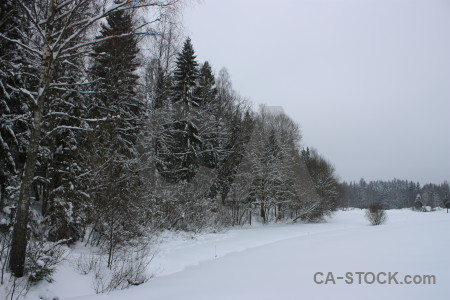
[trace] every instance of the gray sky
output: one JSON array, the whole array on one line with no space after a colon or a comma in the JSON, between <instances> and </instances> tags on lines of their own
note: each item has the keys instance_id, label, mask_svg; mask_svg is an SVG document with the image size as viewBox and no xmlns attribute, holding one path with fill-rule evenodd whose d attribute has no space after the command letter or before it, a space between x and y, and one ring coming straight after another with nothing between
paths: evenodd
<instances>
[{"instance_id":1,"label":"gray sky","mask_svg":"<svg viewBox=\"0 0 450 300\"><path fill-rule=\"evenodd\" d=\"M314 147L334 164L341 179L345 180L404 179L418 181L422 184L430 182L439 183L450 179L450 0L214 0L205 0L186 9L184 15L186 34L190 36L200 62L208 60L216 71L223 67L227 68L237 91L255 103L283 106L285 112L300 124L303 135L303 144Z\"/></svg>"}]
</instances>

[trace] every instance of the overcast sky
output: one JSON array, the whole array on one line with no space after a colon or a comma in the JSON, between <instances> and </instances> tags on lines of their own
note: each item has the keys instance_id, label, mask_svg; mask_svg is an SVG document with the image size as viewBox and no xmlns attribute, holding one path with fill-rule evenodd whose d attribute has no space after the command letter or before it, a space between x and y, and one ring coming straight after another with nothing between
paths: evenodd
<instances>
[{"instance_id":1,"label":"overcast sky","mask_svg":"<svg viewBox=\"0 0 450 300\"><path fill-rule=\"evenodd\" d=\"M283 106L285 112L299 124L302 130L304 145L314 147L334 164L341 179L346 180L406 179L426 183L439 183L450 180L450 0L205 0L186 9L184 15L186 34L190 36L200 62L209 60L216 72L225 66L231 75L235 90L255 103Z\"/></svg>"}]
</instances>

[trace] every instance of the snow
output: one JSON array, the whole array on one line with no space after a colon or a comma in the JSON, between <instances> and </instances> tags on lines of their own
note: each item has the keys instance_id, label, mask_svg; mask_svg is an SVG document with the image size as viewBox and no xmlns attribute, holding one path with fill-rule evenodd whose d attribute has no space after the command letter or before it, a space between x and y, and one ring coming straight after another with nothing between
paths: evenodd
<instances>
[{"instance_id":1,"label":"snow","mask_svg":"<svg viewBox=\"0 0 450 300\"><path fill-rule=\"evenodd\" d=\"M55 273L55 282L42 284L30 291L25 299L51 299L56 296L60 299L87 300L147 299L349 299L448 299L450 292L450 256L448 252L450 245L449 231L450 215L443 210L425 213L408 210L388 210L388 222L380 226L369 226L362 210L338 211L327 223L305 224L276 224L233 229L222 233L193 236L186 234L164 233L158 254L150 266L152 272L156 272L155 278L144 284L125 290L95 295L92 289L89 276L79 274L68 261ZM398 272L397 278L401 281L404 275L436 275L436 285L357 284L356 272ZM333 272L334 277L345 276L346 272L354 272L354 284L347 284L342 280L336 280L336 284L315 284L313 278L316 271L326 274L320 278L325 280L327 272ZM72 256L88 251L82 244L75 246Z\"/></svg>"}]
</instances>

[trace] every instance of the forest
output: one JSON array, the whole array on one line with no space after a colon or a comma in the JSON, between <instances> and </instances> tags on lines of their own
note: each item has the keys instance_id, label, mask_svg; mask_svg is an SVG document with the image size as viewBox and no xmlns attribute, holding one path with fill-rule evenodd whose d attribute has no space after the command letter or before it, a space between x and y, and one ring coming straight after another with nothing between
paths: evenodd
<instances>
[{"instance_id":1,"label":"forest","mask_svg":"<svg viewBox=\"0 0 450 300\"><path fill-rule=\"evenodd\" d=\"M300 126L276 107L264 105L256 108L233 88L231 76L225 68L214 71L213 62L197 60L194 41L184 36L179 17L183 2L175 0L3 0L0 5L0 249L1 284L5 282L10 274L15 278L25 277L30 284L43 280L49 280L65 248L79 242L98 248L105 258L101 265L124 276L97 290L101 292L139 284L148 279L141 275L146 265L145 254L152 242L149 236L165 230L194 232L217 231L254 222L313 222L322 220L339 207L367 207L370 203L379 202L389 208L412 207L418 193L431 205L440 206L449 193L448 184L423 186L408 181L341 183L333 165L313 148L303 148Z\"/></svg>"},{"instance_id":2,"label":"forest","mask_svg":"<svg viewBox=\"0 0 450 300\"><path fill-rule=\"evenodd\" d=\"M25 0L21 1L2 1L0 15L0 105L1 109L0 130L0 191L2 283L9 270L15 278L27 277L30 283L49 278L58 260L61 247L81 241L96 247L107 257L104 263L109 270L122 265L128 251L142 245L148 234L166 230L182 230L186 231L219 230L231 226L259 222L313 221L331 213L337 206L339 187L334 168L315 151L301 151L301 136L299 125L274 107L262 106L256 109L233 88L230 75L225 68L215 73L210 62L198 62L192 40L183 36L178 17L181 2L177 1L149 1ZM142 279L136 277L118 285L138 284Z\"/></svg>"},{"instance_id":3,"label":"forest","mask_svg":"<svg viewBox=\"0 0 450 300\"><path fill-rule=\"evenodd\" d=\"M359 182L341 183L342 191L342 196L340 206L345 207L366 208L371 204L381 204L385 209L416 208L421 208L427 206L431 209L445 206L450 200L450 190L448 182L444 182L441 184L434 184L428 183L421 187L419 182L415 183L411 181L395 179L390 181L384 181L380 180L367 182L362 178Z\"/></svg>"}]
</instances>

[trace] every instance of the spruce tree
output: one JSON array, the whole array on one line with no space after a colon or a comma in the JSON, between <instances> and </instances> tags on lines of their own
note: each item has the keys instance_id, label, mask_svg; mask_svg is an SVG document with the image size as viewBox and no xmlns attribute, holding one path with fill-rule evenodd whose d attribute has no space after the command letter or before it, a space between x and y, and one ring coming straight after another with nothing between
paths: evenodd
<instances>
[{"instance_id":1,"label":"spruce tree","mask_svg":"<svg viewBox=\"0 0 450 300\"><path fill-rule=\"evenodd\" d=\"M82 236L86 227L84 216L84 209L88 196L88 188L83 174L89 173L90 167L84 160L83 148L88 146L88 137L87 124L85 119L88 102L88 97L83 92L82 88L77 83L85 81L86 77L84 70L79 66L84 66L84 59L78 55L76 50L72 50L64 61L58 61L54 63L54 76L57 80L60 88L53 89L48 95L48 100L44 106L44 117L45 121L42 127L44 137L41 142L38 163L36 167L35 199L41 202L41 213L45 220L42 224L47 225L46 236L41 237L51 241L68 240L73 243ZM54 30L62 31L61 38L66 39L74 34L75 28L63 30L66 23L62 20L54 23ZM74 47L86 41L87 35L81 35L71 40L70 45ZM77 15L76 19L84 18L84 15Z\"/></svg>"},{"instance_id":2,"label":"spruce tree","mask_svg":"<svg viewBox=\"0 0 450 300\"><path fill-rule=\"evenodd\" d=\"M164 129L156 144L157 152L157 167L161 175L168 181L174 183L185 181L191 181L195 175L198 168L198 154L201 144L198 127L199 119L198 108L200 104L201 100L196 94L198 86L198 65L190 39L188 38L185 42L182 50L178 56L173 77L173 83L171 88L172 112L172 121L163 125Z\"/></svg>"},{"instance_id":3,"label":"spruce tree","mask_svg":"<svg viewBox=\"0 0 450 300\"><path fill-rule=\"evenodd\" d=\"M163 70L160 65L158 65L156 73L156 81L154 90L153 101L153 109L160 109L164 107L167 108L167 102L169 98L170 86L171 82L171 78L165 74Z\"/></svg>"},{"instance_id":4,"label":"spruce tree","mask_svg":"<svg viewBox=\"0 0 450 300\"><path fill-rule=\"evenodd\" d=\"M125 242L137 233L142 198L140 193L142 185L138 172L138 153L136 148L139 131L143 116L143 104L136 92L136 88L138 76L134 73L138 65L135 59L139 51L136 38L133 34L133 23L131 15L122 11L117 11L107 16L107 24L102 25L101 34L97 39L104 39L94 48L93 65L91 72L92 79L98 83L95 88L96 93L92 100L90 113L90 117L99 119L98 124L91 135L90 144L94 149L91 158L93 169L90 185L95 189L91 192L93 201L90 216L99 239L105 239L108 256L108 267L111 267L116 247L121 243Z\"/></svg>"},{"instance_id":5,"label":"spruce tree","mask_svg":"<svg viewBox=\"0 0 450 300\"><path fill-rule=\"evenodd\" d=\"M214 106L210 105L215 99L217 94L217 90L215 84L215 78L210 65L207 60L201 67L199 72L197 92L197 98L201 100L201 107L212 109Z\"/></svg>"},{"instance_id":6,"label":"spruce tree","mask_svg":"<svg viewBox=\"0 0 450 300\"><path fill-rule=\"evenodd\" d=\"M200 163L209 168L216 168L223 157L223 149L225 141L229 132L224 124L220 103L217 98L217 90L214 76L212 72L211 67L207 61L200 67L197 92L197 97L201 99L200 112L201 121L199 125L199 133L202 139L202 145L199 153Z\"/></svg>"},{"instance_id":7,"label":"spruce tree","mask_svg":"<svg viewBox=\"0 0 450 300\"><path fill-rule=\"evenodd\" d=\"M96 89L97 94L95 101L92 105L92 116L107 117L115 116L119 117L116 126L135 127L142 108L142 104L135 91L138 76L134 73L138 66L136 59L139 50L137 46L137 41L135 36L131 34L133 29L132 16L123 11L118 11L109 15L107 19L107 24L102 24L101 34L98 38L112 37L101 42L94 48L93 59L93 66L90 72L98 82ZM127 136L123 136L127 141L132 142L136 136L136 131L132 131Z\"/></svg>"},{"instance_id":8,"label":"spruce tree","mask_svg":"<svg viewBox=\"0 0 450 300\"><path fill-rule=\"evenodd\" d=\"M35 84L30 74L36 71L31 69L26 74L20 67L25 64L26 57L20 47L6 39L0 38L0 150L0 218L3 214L3 208L12 204L20 185L20 174L25 163L26 149L28 142L30 125L27 118L27 114L31 112L30 106L31 104L28 98L19 91L20 87L29 88ZM11 39L22 41L19 33L27 31L25 19L18 9L19 4L16 1L9 0L0 2L0 33ZM11 219L11 216L5 216L5 219Z\"/></svg>"},{"instance_id":9,"label":"spruce tree","mask_svg":"<svg viewBox=\"0 0 450 300\"><path fill-rule=\"evenodd\" d=\"M9 264L13 274L18 277L23 276L27 241L28 206L24 206L23 213L18 217L14 217L14 212L19 210L18 201L22 179L22 175L27 157L27 150L30 140L30 131L33 126L29 119L34 107L32 101L23 91L33 90L36 85L36 76L38 72L35 64L29 63L37 57L25 52L18 44L11 41L12 40L22 43L27 43L26 38L30 36L30 31L28 27L29 18L20 10L21 4L28 4L26 0L21 3L17 1L7 0L0 3L0 55L0 219L7 221L3 224L9 229L4 232L11 235L10 227L14 226L14 233L11 238L6 236L4 238L9 240L13 250L9 251L10 255ZM20 226L15 226L21 222Z\"/></svg>"},{"instance_id":10,"label":"spruce tree","mask_svg":"<svg viewBox=\"0 0 450 300\"><path fill-rule=\"evenodd\" d=\"M187 38L185 42L182 50L179 54L176 63L176 68L173 76L172 99L174 103L178 104L182 112L182 117L187 118L193 107L197 107L200 105L201 99L195 94L198 86L198 80L199 76L198 65L192 44L190 38Z\"/></svg>"}]
</instances>

